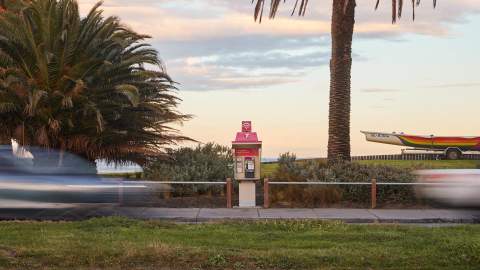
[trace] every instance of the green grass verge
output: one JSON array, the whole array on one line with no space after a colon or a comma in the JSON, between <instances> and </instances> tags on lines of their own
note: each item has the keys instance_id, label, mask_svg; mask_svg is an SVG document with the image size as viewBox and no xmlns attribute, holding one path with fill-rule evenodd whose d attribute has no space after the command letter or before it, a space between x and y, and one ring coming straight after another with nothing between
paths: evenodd
<instances>
[{"instance_id":1,"label":"green grass verge","mask_svg":"<svg viewBox=\"0 0 480 270\"><path fill-rule=\"evenodd\" d=\"M263 163L261 166L261 172L263 177L271 177L278 167L278 163Z\"/></svg>"},{"instance_id":2,"label":"green grass verge","mask_svg":"<svg viewBox=\"0 0 480 270\"><path fill-rule=\"evenodd\" d=\"M394 225L349 225L333 222L293 221L279 221L248 223L229 223L194 225L180 225L149 221L138 221L121 218L105 218L79 222L44 223L34 222L0 222L0 267L15 269L202 269L471 269L477 269L480 264L480 225L431 228Z\"/></svg>"}]
</instances>

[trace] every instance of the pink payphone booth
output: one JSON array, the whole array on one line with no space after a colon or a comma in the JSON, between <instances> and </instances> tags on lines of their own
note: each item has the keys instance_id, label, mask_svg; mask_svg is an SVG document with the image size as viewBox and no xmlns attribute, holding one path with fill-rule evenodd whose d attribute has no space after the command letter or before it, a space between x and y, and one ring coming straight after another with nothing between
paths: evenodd
<instances>
[{"instance_id":1,"label":"pink payphone booth","mask_svg":"<svg viewBox=\"0 0 480 270\"><path fill-rule=\"evenodd\" d=\"M252 125L251 121L242 121L242 131L237 133L235 141L232 142L232 146L234 159L234 177L239 183L239 207L256 207L256 193L255 189L256 181L260 180L261 154L262 142L258 140L257 132L252 132Z\"/></svg>"}]
</instances>

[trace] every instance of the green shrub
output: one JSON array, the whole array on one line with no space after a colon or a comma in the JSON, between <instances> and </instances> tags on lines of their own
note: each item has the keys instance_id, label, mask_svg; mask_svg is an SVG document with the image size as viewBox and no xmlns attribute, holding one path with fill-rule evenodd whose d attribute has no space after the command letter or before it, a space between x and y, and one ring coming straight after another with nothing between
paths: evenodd
<instances>
[{"instance_id":1,"label":"green shrub","mask_svg":"<svg viewBox=\"0 0 480 270\"><path fill-rule=\"evenodd\" d=\"M213 143L199 145L194 148L183 148L168 150L168 158L160 158L149 163L145 169L145 177L150 180L157 181L173 181L177 182L186 181L225 181L226 178L232 177L233 173L233 159L230 147L221 146ZM201 193L207 190L212 190L212 187L201 185L195 187L195 191ZM186 192L192 192L192 186L185 186L187 187L175 189L178 191L182 190ZM217 187L217 189L223 189L223 187Z\"/></svg>"},{"instance_id":2,"label":"green shrub","mask_svg":"<svg viewBox=\"0 0 480 270\"><path fill-rule=\"evenodd\" d=\"M301 167L296 161L296 155L288 152L289 153L281 154L278 160L278 166L276 170L273 174L273 178L283 181L287 181L291 182L298 181L305 181L302 178Z\"/></svg>"},{"instance_id":3,"label":"green shrub","mask_svg":"<svg viewBox=\"0 0 480 270\"><path fill-rule=\"evenodd\" d=\"M278 181L302 181L325 182L370 182L375 179L379 182L413 182L415 178L410 169L375 165L365 165L347 162L328 165L325 161L321 160L297 161L295 155L290 153L280 155L278 168L273 174L273 180ZM316 186L314 185L302 186L293 185L289 186L275 186L272 190L272 202L287 202L292 206L300 207L321 206L336 204L352 203L359 206L365 206L369 204L371 196L369 185ZM378 186L377 191L377 199L379 203L397 204L416 203L415 195L411 186Z\"/></svg>"},{"instance_id":4,"label":"green shrub","mask_svg":"<svg viewBox=\"0 0 480 270\"><path fill-rule=\"evenodd\" d=\"M208 265L215 267L224 267L227 263L228 262L225 256L221 254L217 254L208 258Z\"/></svg>"}]
</instances>

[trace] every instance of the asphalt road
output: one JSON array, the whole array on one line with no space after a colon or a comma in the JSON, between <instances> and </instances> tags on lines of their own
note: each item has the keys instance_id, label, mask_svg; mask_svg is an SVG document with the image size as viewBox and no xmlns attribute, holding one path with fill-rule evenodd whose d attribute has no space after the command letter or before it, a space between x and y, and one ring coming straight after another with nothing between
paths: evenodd
<instances>
[{"instance_id":1,"label":"asphalt road","mask_svg":"<svg viewBox=\"0 0 480 270\"><path fill-rule=\"evenodd\" d=\"M266 209L259 208L247 209L236 208L232 209L190 208L157 208L137 207L93 206L51 205L47 207L43 206L32 208L0 208L0 220L51 220L55 221L66 220L80 220L98 217L118 216L148 220L163 220L193 222L201 222L221 220L256 220L289 219L334 220L338 220L350 223L423 223L427 224L438 223L457 223L480 224L480 210L462 209L347 209Z\"/></svg>"}]
</instances>

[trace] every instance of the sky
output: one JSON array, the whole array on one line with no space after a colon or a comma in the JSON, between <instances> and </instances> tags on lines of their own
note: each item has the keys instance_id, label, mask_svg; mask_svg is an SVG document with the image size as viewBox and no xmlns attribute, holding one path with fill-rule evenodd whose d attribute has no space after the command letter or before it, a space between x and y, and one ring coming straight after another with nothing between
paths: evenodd
<instances>
[{"instance_id":1,"label":"sky","mask_svg":"<svg viewBox=\"0 0 480 270\"><path fill-rule=\"evenodd\" d=\"M331 1L311 0L305 17L291 17L290 12L295 0L287 0L276 20L264 20L261 25L253 21L253 7L250 0L105 0L103 6L106 16L117 16L134 31L152 36L149 41L159 52L170 76L178 83L178 95L183 101L178 109L184 113L193 114L194 118L179 127L183 134L204 143L211 142L229 145L240 128L242 120L252 120L254 129L264 143L263 157L277 157L280 153L291 152L302 158L326 156L328 136L328 115ZM433 9L432 1L424 0L416 12L416 21L412 21L411 7L407 5L401 20L395 25L391 24L391 1L382 0L378 11L374 11L375 0L357 0L355 35L353 45L354 60L352 74L352 121L351 125L352 155L400 153L401 147L366 142L360 131L404 132L408 134L437 135L480 136L480 129L476 118L480 113L480 75L478 71L480 35L480 2L476 0L438 0L437 8ZM82 12L86 14L96 0L79 0Z\"/></svg>"}]
</instances>

